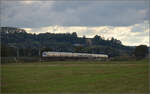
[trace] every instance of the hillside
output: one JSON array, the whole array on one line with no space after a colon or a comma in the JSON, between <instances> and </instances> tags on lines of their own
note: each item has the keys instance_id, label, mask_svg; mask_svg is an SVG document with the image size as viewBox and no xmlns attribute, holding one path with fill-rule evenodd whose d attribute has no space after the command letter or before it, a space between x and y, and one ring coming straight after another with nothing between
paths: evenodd
<instances>
[{"instance_id":1,"label":"hillside","mask_svg":"<svg viewBox=\"0 0 150 94\"><path fill-rule=\"evenodd\" d=\"M51 51L71 52L92 53L98 53L96 54L102 53L107 54L110 56L130 55L132 54L133 48L134 47L129 47L122 44L121 41L114 38L112 38L109 40L105 40L103 37L96 35L92 38L80 37L77 36L76 32L70 33L61 33L57 34L53 33L46 33L34 34L28 33L24 30L19 28L11 27L1 27L0 29L1 35L1 37L2 49L6 48L4 49L6 50L1 50L6 54L2 54L2 56L9 56L15 55L15 49L18 48L21 56L38 56L39 50L42 51L46 50ZM14 54L11 53L11 55L10 54L8 50L11 50Z\"/></svg>"}]
</instances>

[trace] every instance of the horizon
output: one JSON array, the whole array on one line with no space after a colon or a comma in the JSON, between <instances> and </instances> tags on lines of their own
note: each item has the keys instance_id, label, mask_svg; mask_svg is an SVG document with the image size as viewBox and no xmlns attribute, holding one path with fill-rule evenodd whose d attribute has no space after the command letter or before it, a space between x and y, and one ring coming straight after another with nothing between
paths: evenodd
<instances>
[{"instance_id":1,"label":"horizon","mask_svg":"<svg viewBox=\"0 0 150 94\"><path fill-rule=\"evenodd\" d=\"M6 27L10 26L12 27L16 27L24 29L29 33L47 33L45 32L54 33L69 33L76 32L79 37L85 36L91 38L96 35L102 36L103 37L107 39L113 37L119 40L125 45L131 46L135 46L143 44L149 46L149 19L148 21L149 15L149 4L148 6L149 1L146 0L142 1L134 0L136 1L79 1L69 1L71 2L63 1L31 1L25 0L27 1L1 1L1 9L2 13L0 18L1 20L1 26Z\"/></svg>"},{"instance_id":2,"label":"horizon","mask_svg":"<svg viewBox=\"0 0 150 94\"><path fill-rule=\"evenodd\" d=\"M9 28L20 29L25 30L26 33L31 34L36 34L36 35L48 33L53 34L71 34L75 32L64 32L63 33L61 32L62 33L56 32L27 32L24 28L14 27L0 27L1 28ZM85 37L87 39L91 39L95 37L97 35L91 36L93 37L88 37L84 35L82 36L78 36L78 33L76 32L74 33L76 33L78 38L81 38ZM107 40L111 40L111 38L112 38L119 40L117 38L113 37L107 38L103 36L99 35L97 36L100 36L102 39ZM121 40L122 45L132 47L140 46L138 45L126 45L122 43L122 42ZM139 44L141 45L145 45L149 47L150 47L149 45L143 44Z\"/></svg>"}]
</instances>

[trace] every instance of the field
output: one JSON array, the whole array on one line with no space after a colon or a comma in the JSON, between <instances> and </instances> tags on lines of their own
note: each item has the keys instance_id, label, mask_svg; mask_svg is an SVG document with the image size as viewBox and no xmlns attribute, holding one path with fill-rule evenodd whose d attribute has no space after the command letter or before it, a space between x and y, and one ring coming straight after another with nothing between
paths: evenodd
<instances>
[{"instance_id":1,"label":"field","mask_svg":"<svg viewBox=\"0 0 150 94\"><path fill-rule=\"evenodd\" d=\"M129 93L134 94L143 93L148 94L149 85L148 84L148 60L139 60L137 61L56 61L37 63L23 63L15 64L17 63L7 64L2 64L1 69L1 89L2 93L19 93L17 94L26 93L70 93L102 93L100 94L107 93L115 94L118 93Z\"/></svg>"}]
</instances>

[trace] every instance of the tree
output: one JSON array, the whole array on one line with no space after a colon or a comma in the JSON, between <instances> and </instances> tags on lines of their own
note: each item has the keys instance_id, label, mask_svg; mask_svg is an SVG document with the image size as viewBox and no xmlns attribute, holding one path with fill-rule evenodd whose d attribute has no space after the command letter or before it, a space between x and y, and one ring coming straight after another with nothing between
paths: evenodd
<instances>
[{"instance_id":1,"label":"tree","mask_svg":"<svg viewBox=\"0 0 150 94\"><path fill-rule=\"evenodd\" d=\"M148 47L145 45L140 45L136 47L134 53L134 55L138 58L144 58L148 53Z\"/></svg>"},{"instance_id":2,"label":"tree","mask_svg":"<svg viewBox=\"0 0 150 94\"><path fill-rule=\"evenodd\" d=\"M87 36L83 35L83 39L86 39L86 37Z\"/></svg>"},{"instance_id":3,"label":"tree","mask_svg":"<svg viewBox=\"0 0 150 94\"><path fill-rule=\"evenodd\" d=\"M72 37L73 37L77 38L77 34L78 33L74 32L72 33Z\"/></svg>"},{"instance_id":4,"label":"tree","mask_svg":"<svg viewBox=\"0 0 150 94\"><path fill-rule=\"evenodd\" d=\"M101 37L97 35L95 35L92 39L92 43L96 45L99 45L101 40Z\"/></svg>"}]
</instances>

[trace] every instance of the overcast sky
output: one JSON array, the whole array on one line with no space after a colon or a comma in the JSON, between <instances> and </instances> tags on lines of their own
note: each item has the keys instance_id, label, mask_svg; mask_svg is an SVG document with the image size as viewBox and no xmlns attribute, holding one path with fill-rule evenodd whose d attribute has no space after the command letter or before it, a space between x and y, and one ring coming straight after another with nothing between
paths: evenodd
<instances>
[{"instance_id":1,"label":"overcast sky","mask_svg":"<svg viewBox=\"0 0 150 94\"><path fill-rule=\"evenodd\" d=\"M5 26L18 27L26 29L28 32L35 33L45 32L60 33L73 32L77 32L78 36L82 36L84 35L87 37L92 37L96 35L100 35L106 37L104 38L109 38L113 37L118 39L122 41L123 44L128 45L137 45L144 44L149 45L149 16L150 12L149 7L149 1L147 0L130 0L132 1L126 0L106 0L108 1L101 0L97 0L91 1L87 0L83 1L63 0L56 1L52 0L48 1L33 1L29 0L31 1L1 1L1 12L0 16L1 26Z\"/></svg>"}]
</instances>

